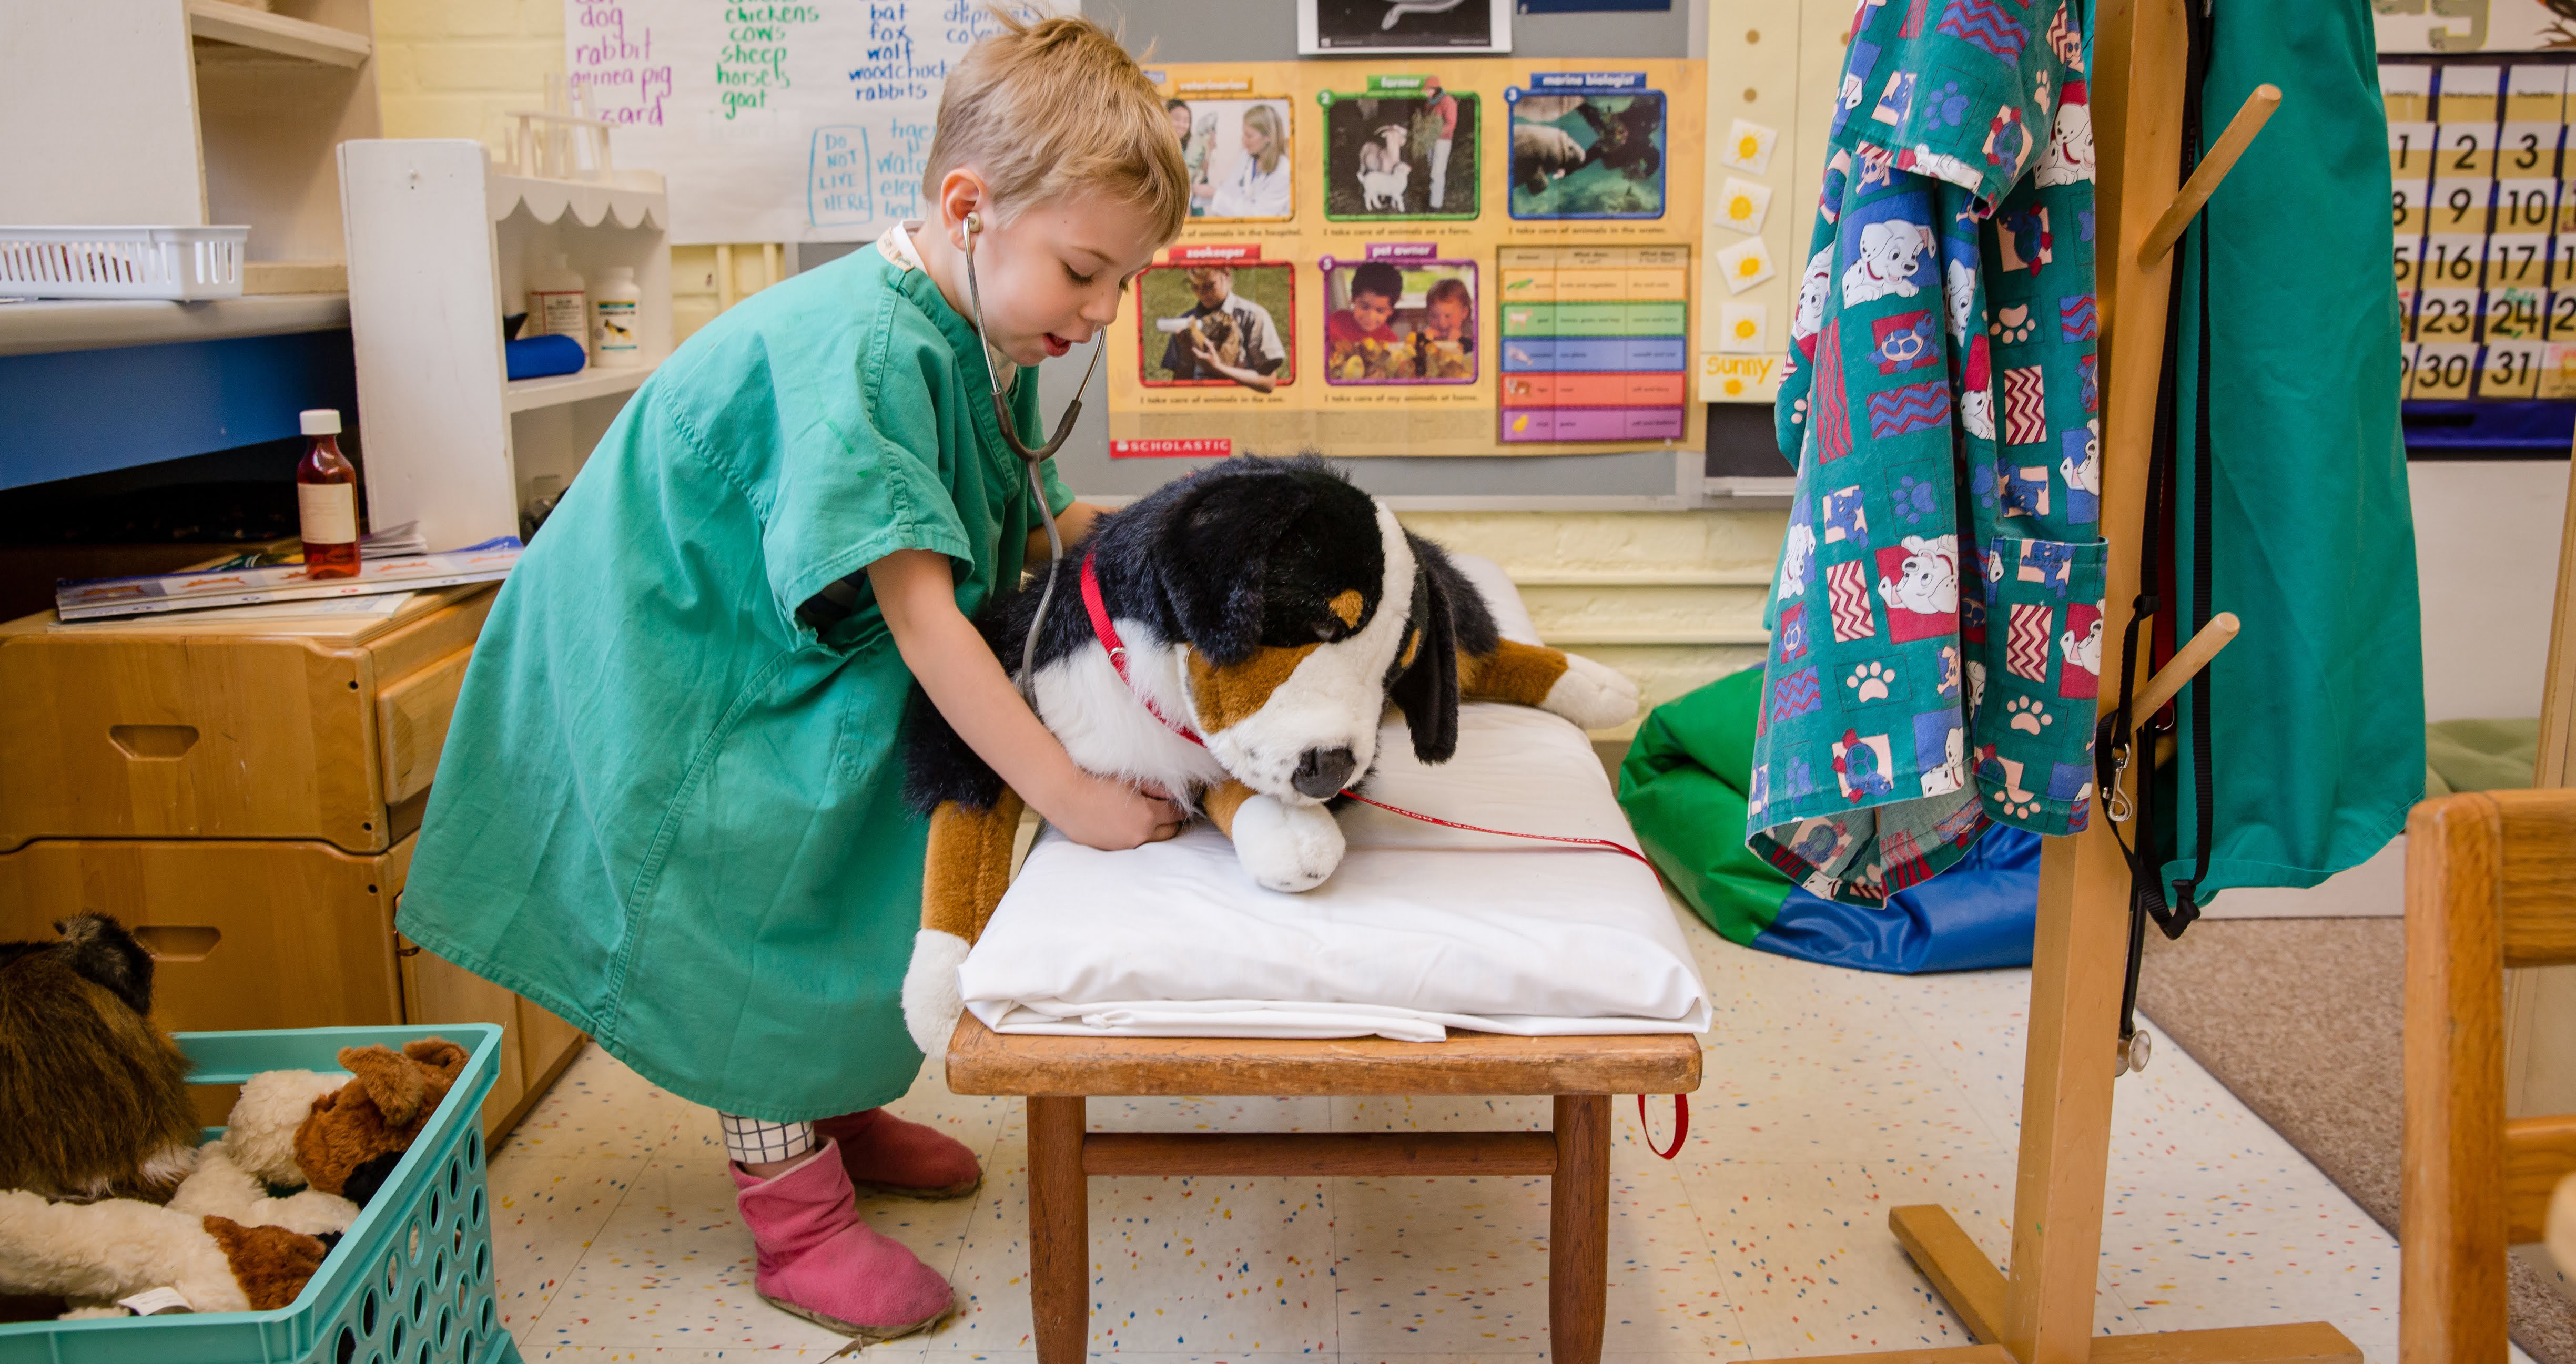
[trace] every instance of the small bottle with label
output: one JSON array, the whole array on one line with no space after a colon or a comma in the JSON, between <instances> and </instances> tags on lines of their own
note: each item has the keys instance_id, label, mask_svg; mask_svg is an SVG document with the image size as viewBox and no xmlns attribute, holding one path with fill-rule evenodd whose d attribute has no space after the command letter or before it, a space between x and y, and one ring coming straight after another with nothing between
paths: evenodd
<instances>
[{"instance_id":1,"label":"small bottle with label","mask_svg":"<svg viewBox=\"0 0 2576 1364\"><path fill-rule=\"evenodd\" d=\"M638 331L640 292L631 267L609 267L594 303L596 326L591 353L592 363L603 368L635 366L642 361Z\"/></svg>"},{"instance_id":2,"label":"small bottle with label","mask_svg":"<svg viewBox=\"0 0 2576 1364\"><path fill-rule=\"evenodd\" d=\"M300 413L301 431L309 440L308 450L296 471L305 574L314 579L354 577L359 573L361 558L356 500L357 471L337 447L342 418L336 409L310 409Z\"/></svg>"},{"instance_id":3,"label":"small bottle with label","mask_svg":"<svg viewBox=\"0 0 2576 1364\"><path fill-rule=\"evenodd\" d=\"M558 253L552 256L550 265L531 276L528 291L529 309L535 323L536 335L568 335L587 348L589 344L588 303L585 283L581 275L569 266L567 254Z\"/></svg>"}]
</instances>

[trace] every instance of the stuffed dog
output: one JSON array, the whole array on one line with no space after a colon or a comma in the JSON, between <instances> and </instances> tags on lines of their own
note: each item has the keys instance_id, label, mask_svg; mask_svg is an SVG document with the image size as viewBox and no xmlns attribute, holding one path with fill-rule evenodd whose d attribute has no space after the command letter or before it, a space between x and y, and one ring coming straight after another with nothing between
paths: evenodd
<instances>
[{"instance_id":1,"label":"stuffed dog","mask_svg":"<svg viewBox=\"0 0 2576 1364\"><path fill-rule=\"evenodd\" d=\"M0 1186L58 1198L140 1197L161 1202L191 1168L199 1130L185 1082L189 1064L170 1038L149 1022L153 964L148 952L111 916L82 915L56 922L57 941L0 943L0 1116L8 1135L0 1141Z\"/></svg>"},{"instance_id":2,"label":"stuffed dog","mask_svg":"<svg viewBox=\"0 0 2576 1364\"><path fill-rule=\"evenodd\" d=\"M1588 729L1619 725L1635 715L1637 688L1619 673L1577 656L1502 639L1482 599L1439 547L1403 529L1392 514L1316 458L1276 460L1245 456L1205 468L1107 516L1049 572L1058 580L1025 688L1039 717L1087 772L1158 785L1225 831L1254 881L1275 891L1306 891L1338 867L1345 844L1329 804L1369 773L1388 703L1404 714L1416 758L1435 764L1454 755L1461 698L1537 705ZM915 690L908 718L906 801L930 818L923 913L903 996L907 1023L926 1053L942 1048L960 1012L956 970L1004 891L1022 803ZM1035 581L978 613L977 625L999 658L1016 665L1043 586Z\"/></svg>"}]
</instances>

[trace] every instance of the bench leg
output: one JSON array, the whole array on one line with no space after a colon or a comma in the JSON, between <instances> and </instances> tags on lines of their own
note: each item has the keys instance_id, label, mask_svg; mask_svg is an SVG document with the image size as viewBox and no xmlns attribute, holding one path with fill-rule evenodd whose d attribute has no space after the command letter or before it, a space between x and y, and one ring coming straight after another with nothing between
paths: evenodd
<instances>
[{"instance_id":1,"label":"bench leg","mask_svg":"<svg viewBox=\"0 0 2576 1364\"><path fill-rule=\"evenodd\" d=\"M1609 1176L1609 1095L1560 1095L1554 1099L1554 1129L1558 1160L1552 1180L1549 1258L1551 1360L1556 1364L1599 1364L1603 1340L1606 1289Z\"/></svg>"},{"instance_id":2,"label":"bench leg","mask_svg":"<svg viewBox=\"0 0 2576 1364\"><path fill-rule=\"evenodd\" d=\"M1031 1096L1027 1099L1031 1289L1035 1344L1040 1364L1080 1364L1086 1353L1088 1256L1087 1182L1082 1166L1082 1147L1087 1120L1084 1097Z\"/></svg>"}]
</instances>

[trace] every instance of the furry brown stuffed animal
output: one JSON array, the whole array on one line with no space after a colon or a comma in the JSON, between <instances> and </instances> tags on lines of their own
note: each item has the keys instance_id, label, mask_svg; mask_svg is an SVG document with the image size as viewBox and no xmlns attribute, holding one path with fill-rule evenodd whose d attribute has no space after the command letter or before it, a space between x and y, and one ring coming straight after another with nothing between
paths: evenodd
<instances>
[{"instance_id":1,"label":"furry brown stuffed animal","mask_svg":"<svg viewBox=\"0 0 2576 1364\"><path fill-rule=\"evenodd\" d=\"M148 1021L153 964L148 953L111 916L83 915L56 922L58 941L0 943L0 1114L8 1114L9 1140L0 1141L0 1188L28 1190L47 1197L89 1199L117 1196L164 1201L192 1165L199 1125L184 1083L189 1064L171 1039Z\"/></svg>"},{"instance_id":2,"label":"furry brown stuffed animal","mask_svg":"<svg viewBox=\"0 0 2576 1364\"><path fill-rule=\"evenodd\" d=\"M295 1140L295 1160L312 1187L365 1204L381 1186L460 1075L469 1054L464 1047L439 1037L406 1042L400 1054L380 1045L339 1050L338 1061L354 1078L336 1091L317 1097Z\"/></svg>"}]
</instances>

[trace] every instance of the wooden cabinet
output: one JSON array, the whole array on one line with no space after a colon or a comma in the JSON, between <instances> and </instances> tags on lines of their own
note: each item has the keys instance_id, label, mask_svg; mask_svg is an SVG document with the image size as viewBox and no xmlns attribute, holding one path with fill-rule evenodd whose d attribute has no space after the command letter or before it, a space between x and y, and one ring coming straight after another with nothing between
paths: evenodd
<instances>
[{"instance_id":1,"label":"wooden cabinet","mask_svg":"<svg viewBox=\"0 0 2576 1364\"><path fill-rule=\"evenodd\" d=\"M418 800L428 785L470 651L496 593L480 585L419 594L392 615L269 623L160 619L65 627L47 612L0 626L0 850L58 838L318 839L350 852L383 852L419 822Z\"/></svg>"},{"instance_id":2,"label":"wooden cabinet","mask_svg":"<svg viewBox=\"0 0 2576 1364\"><path fill-rule=\"evenodd\" d=\"M80 912L110 913L133 929L156 959L155 1020L172 1031L488 1022L505 1027L501 1074L483 1109L487 1136L496 1138L519 1120L577 1052L584 1037L559 1017L404 942L393 927L428 792L476 637L495 593L487 584L418 594L388 616L292 621L154 620L59 628L48 614L0 625L0 940L50 938L52 921Z\"/></svg>"}]
</instances>

